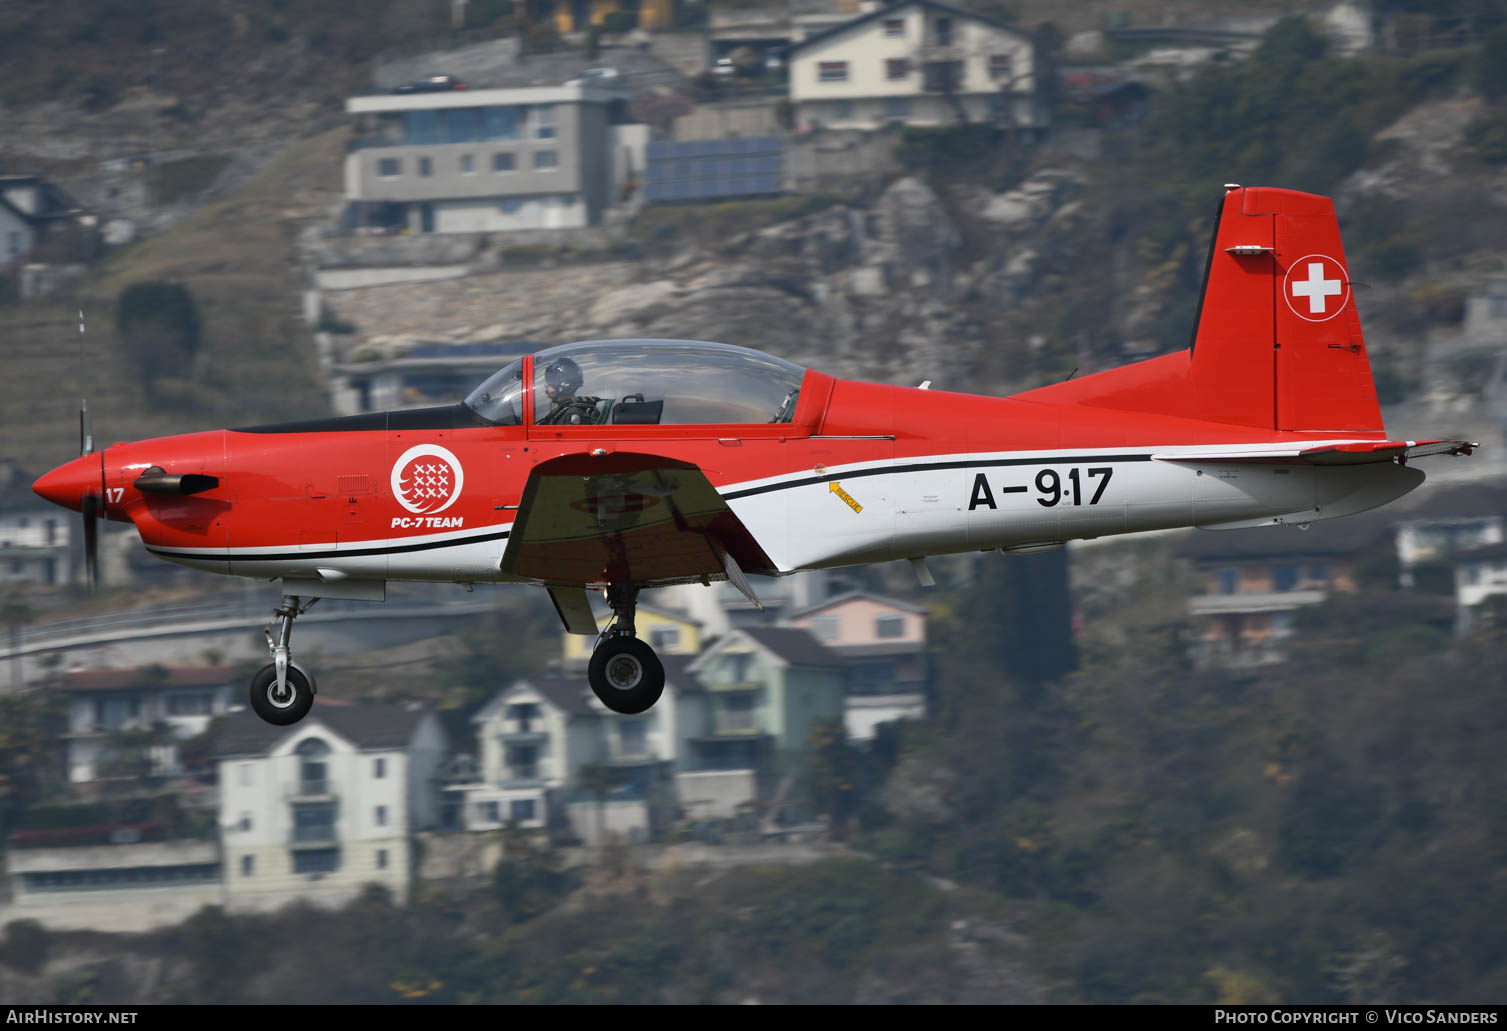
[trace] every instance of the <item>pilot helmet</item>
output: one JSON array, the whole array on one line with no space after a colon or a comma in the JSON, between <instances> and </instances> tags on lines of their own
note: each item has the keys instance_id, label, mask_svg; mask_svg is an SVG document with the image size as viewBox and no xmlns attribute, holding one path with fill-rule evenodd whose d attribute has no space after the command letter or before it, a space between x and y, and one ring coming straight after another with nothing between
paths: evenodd
<instances>
[{"instance_id":1,"label":"pilot helmet","mask_svg":"<svg viewBox=\"0 0 1507 1031\"><path fill-rule=\"evenodd\" d=\"M553 360L545 367L544 374L546 384L554 396L573 396L583 383L583 376L577 364L567 357L561 357Z\"/></svg>"}]
</instances>

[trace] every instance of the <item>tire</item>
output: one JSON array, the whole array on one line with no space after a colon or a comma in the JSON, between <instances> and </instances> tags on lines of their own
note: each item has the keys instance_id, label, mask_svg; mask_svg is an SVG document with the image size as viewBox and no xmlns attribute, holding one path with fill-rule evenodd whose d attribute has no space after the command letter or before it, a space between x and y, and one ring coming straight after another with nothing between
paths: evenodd
<instances>
[{"instance_id":1,"label":"tire","mask_svg":"<svg viewBox=\"0 0 1507 1031\"><path fill-rule=\"evenodd\" d=\"M262 667L252 678L249 691L249 701L252 708L261 719L270 724L284 726L297 723L309 712L313 703L315 687L314 678L298 665L291 662L287 666L286 681L291 697L281 701L276 698L276 667L272 663Z\"/></svg>"},{"instance_id":2,"label":"tire","mask_svg":"<svg viewBox=\"0 0 1507 1031\"><path fill-rule=\"evenodd\" d=\"M620 714L630 715L644 712L654 705L662 694L665 678L663 667L651 647L638 639L629 637L617 637L606 640L595 650L588 666L588 680L595 695L609 709Z\"/></svg>"}]
</instances>

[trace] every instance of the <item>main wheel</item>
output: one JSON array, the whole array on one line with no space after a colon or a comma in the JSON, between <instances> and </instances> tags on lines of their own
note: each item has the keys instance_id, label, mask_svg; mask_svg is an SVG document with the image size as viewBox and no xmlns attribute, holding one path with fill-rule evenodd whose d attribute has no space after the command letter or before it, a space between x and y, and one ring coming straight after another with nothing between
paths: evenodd
<instances>
[{"instance_id":1,"label":"main wheel","mask_svg":"<svg viewBox=\"0 0 1507 1031\"><path fill-rule=\"evenodd\" d=\"M612 711L622 714L639 714L652 707L662 694L665 677L662 665L650 646L633 637L608 638L594 652L588 667L588 677L591 688L601 702Z\"/></svg>"},{"instance_id":2,"label":"main wheel","mask_svg":"<svg viewBox=\"0 0 1507 1031\"><path fill-rule=\"evenodd\" d=\"M310 711L314 697L314 678L301 667L290 661L286 671L286 689L279 694L275 664L269 664L261 668L252 679L249 692L250 706L262 720L275 725L290 725L298 722Z\"/></svg>"}]
</instances>

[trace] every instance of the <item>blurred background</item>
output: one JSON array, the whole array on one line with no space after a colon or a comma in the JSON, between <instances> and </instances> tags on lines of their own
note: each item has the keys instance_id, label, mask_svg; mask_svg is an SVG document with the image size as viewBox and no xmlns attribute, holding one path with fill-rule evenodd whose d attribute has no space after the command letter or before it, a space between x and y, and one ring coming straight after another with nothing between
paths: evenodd
<instances>
[{"instance_id":1,"label":"blurred background","mask_svg":"<svg viewBox=\"0 0 1507 1031\"><path fill-rule=\"evenodd\" d=\"M1492 1002L1507 996L1507 714L1496 691L1507 686L1507 4L1501 0L880 2L776 0L10 0L0 11L0 993L5 1002L909 1002ZM903 564L811 573L757 584L763 613L727 584L646 593L638 627L666 660L665 699L642 718L608 715L584 690L585 649L534 590L394 585L384 606L328 601L298 623L300 650L324 688L310 718L293 728L267 727L243 708L276 587L191 572L150 559L132 531L104 534L102 591L84 589L79 522L30 493L32 479L77 454L75 407L86 393L100 444L202 429L449 403L516 356L579 338L678 337L739 343L838 375L1001 396L1188 346L1215 208L1229 182L1333 195L1390 436L1482 441L1474 458L1432 460L1426 485L1387 508L1301 530L1192 531L1077 543L1045 555L940 557L930 591Z\"/></svg>"}]
</instances>

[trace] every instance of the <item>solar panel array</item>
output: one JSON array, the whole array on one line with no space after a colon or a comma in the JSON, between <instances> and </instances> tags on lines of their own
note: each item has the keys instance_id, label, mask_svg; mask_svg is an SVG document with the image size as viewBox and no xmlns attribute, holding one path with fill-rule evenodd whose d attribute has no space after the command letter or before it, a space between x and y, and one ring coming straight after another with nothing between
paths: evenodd
<instances>
[{"instance_id":1,"label":"solar panel array","mask_svg":"<svg viewBox=\"0 0 1507 1031\"><path fill-rule=\"evenodd\" d=\"M776 195L782 191L783 140L777 136L705 140L653 142L648 145L644 196L647 203Z\"/></svg>"}]
</instances>

